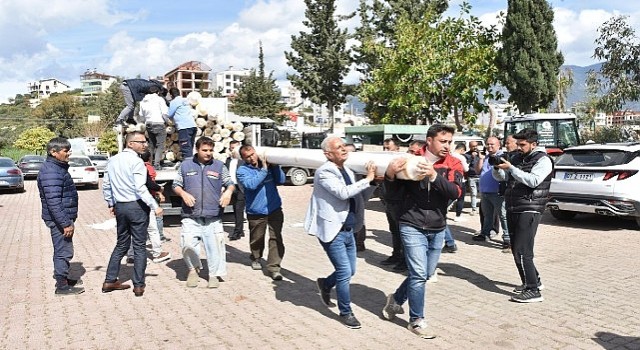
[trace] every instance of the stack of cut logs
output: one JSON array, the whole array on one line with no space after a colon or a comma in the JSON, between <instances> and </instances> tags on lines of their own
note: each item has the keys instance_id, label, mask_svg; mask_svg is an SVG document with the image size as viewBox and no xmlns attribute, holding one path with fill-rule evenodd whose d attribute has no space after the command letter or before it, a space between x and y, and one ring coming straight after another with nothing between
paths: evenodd
<instances>
[{"instance_id":1,"label":"stack of cut logs","mask_svg":"<svg viewBox=\"0 0 640 350\"><path fill-rule=\"evenodd\" d=\"M192 108L192 112L197 128L196 140L203 136L211 138L214 142L214 158L225 161L229 154L228 149L230 142L234 140L242 142L245 138L244 127L241 122L226 122L223 117L209 112L206 103L202 103L202 98L199 92L192 92L187 95L187 99ZM167 137L165 143L165 160L172 162L180 161L183 157L180 151L180 146L178 142L178 133L173 122L170 119L167 123ZM144 131L144 123L140 123L136 125L129 125L126 132L138 131Z\"/></svg>"}]
</instances>

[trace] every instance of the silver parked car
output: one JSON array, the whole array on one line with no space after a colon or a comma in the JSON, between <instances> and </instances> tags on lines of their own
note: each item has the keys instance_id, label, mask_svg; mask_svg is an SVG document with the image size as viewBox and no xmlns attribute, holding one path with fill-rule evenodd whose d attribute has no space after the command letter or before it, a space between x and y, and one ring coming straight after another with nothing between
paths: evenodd
<instances>
[{"instance_id":1,"label":"silver parked car","mask_svg":"<svg viewBox=\"0 0 640 350\"><path fill-rule=\"evenodd\" d=\"M11 158L4 157L0 157L0 189L12 189L17 192L24 192L24 176L22 172L16 165Z\"/></svg>"},{"instance_id":2,"label":"silver parked car","mask_svg":"<svg viewBox=\"0 0 640 350\"><path fill-rule=\"evenodd\" d=\"M97 169L101 177L106 171L109 158L107 155L88 155L92 163Z\"/></svg>"}]
</instances>

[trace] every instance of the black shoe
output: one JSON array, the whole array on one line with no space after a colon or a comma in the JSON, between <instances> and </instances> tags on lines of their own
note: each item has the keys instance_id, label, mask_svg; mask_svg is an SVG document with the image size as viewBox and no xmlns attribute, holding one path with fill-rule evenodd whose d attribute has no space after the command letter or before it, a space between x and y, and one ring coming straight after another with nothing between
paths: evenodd
<instances>
[{"instance_id":1,"label":"black shoe","mask_svg":"<svg viewBox=\"0 0 640 350\"><path fill-rule=\"evenodd\" d=\"M330 294L330 289L326 289L325 286L325 278L318 278L317 281L317 285L320 295L322 303L328 307L334 307L337 305L331 301Z\"/></svg>"},{"instance_id":2,"label":"black shoe","mask_svg":"<svg viewBox=\"0 0 640 350\"><path fill-rule=\"evenodd\" d=\"M408 269L405 261L404 260L399 262L391 269L398 272L404 272Z\"/></svg>"},{"instance_id":3,"label":"black shoe","mask_svg":"<svg viewBox=\"0 0 640 350\"><path fill-rule=\"evenodd\" d=\"M76 279L71 279L67 278L67 284L72 287L76 286L80 286L83 285L83 281L80 279L74 280Z\"/></svg>"},{"instance_id":4,"label":"black shoe","mask_svg":"<svg viewBox=\"0 0 640 350\"><path fill-rule=\"evenodd\" d=\"M455 244L452 246L445 245L442 249L442 252L449 253L456 253L456 252L458 249L456 244Z\"/></svg>"},{"instance_id":5,"label":"black shoe","mask_svg":"<svg viewBox=\"0 0 640 350\"><path fill-rule=\"evenodd\" d=\"M401 260L401 258L397 256L392 255L386 259L380 262L380 264L385 266L394 265L400 262Z\"/></svg>"},{"instance_id":6,"label":"black shoe","mask_svg":"<svg viewBox=\"0 0 640 350\"><path fill-rule=\"evenodd\" d=\"M85 290L85 289L81 287L77 287L69 286L68 284L68 286L56 288L55 293L57 295L63 296L66 295L73 295L82 294Z\"/></svg>"},{"instance_id":7,"label":"black shoe","mask_svg":"<svg viewBox=\"0 0 640 350\"><path fill-rule=\"evenodd\" d=\"M485 242L490 240L491 239L487 236L482 234L477 234L472 236L472 240L476 241L480 241Z\"/></svg>"},{"instance_id":8,"label":"black shoe","mask_svg":"<svg viewBox=\"0 0 640 350\"><path fill-rule=\"evenodd\" d=\"M525 303L542 302L544 299L541 294L539 290L528 289L524 289L521 293L516 295L512 296L510 300L516 302L521 303Z\"/></svg>"},{"instance_id":9,"label":"black shoe","mask_svg":"<svg viewBox=\"0 0 640 350\"><path fill-rule=\"evenodd\" d=\"M361 328L361 324L360 323L354 315L353 313L349 313L351 314L339 316L342 318L342 322L349 328L353 329L357 329Z\"/></svg>"},{"instance_id":10,"label":"black shoe","mask_svg":"<svg viewBox=\"0 0 640 350\"><path fill-rule=\"evenodd\" d=\"M228 237L230 241L233 241L238 240L242 237L238 235L229 235Z\"/></svg>"}]
</instances>

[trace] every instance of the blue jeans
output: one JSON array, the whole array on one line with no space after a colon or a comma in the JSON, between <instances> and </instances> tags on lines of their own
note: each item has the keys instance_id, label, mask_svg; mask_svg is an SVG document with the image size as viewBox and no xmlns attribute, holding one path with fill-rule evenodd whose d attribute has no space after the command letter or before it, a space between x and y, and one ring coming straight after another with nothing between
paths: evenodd
<instances>
[{"instance_id":1,"label":"blue jeans","mask_svg":"<svg viewBox=\"0 0 640 350\"><path fill-rule=\"evenodd\" d=\"M194 126L193 128L181 129L178 130L178 139L183 159L187 159L193 156L193 150L195 142L196 133L196 129Z\"/></svg>"},{"instance_id":2,"label":"blue jeans","mask_svg":"<svg viewBox=\"0 0 640 350\"><path fill-rule=\"evenodd\" d=\"M502 225L503 241L509 242L509 236L504 201L504 197L500 196L496 193L482 193L482 225L481 235L490 236L490 232L493 228L495 216L499 216L501 227Z\"/></svg>"},{"instance_id":3,"label":"blue jeans","mask_svg":"<svg viewBox=\"0 0 640 350\"><path fill-rule=\"evenodd\" d=\"M450 229L448 225L447 225L445 229L444 239L446 246L452 247L455 246L455 241L453 237Z\"/></svg>"},{"instance_id":4,"label":"blue jeans","mask_svg":"<svg viewBox=\"0 0 640 350\"><path fill-rule=\"evenodd\" d=\"M147 258L145 246L150 215L150 208L140 200L134 202L116 203L114 207L117 225L117 242L109 261L105 278L105 282L115 282L118 278L122 259L126 254L131 244L133 245L134 255L134 270L132 278L133 285L137 287L145 285L145 274L147 262Z\"/></svg>"},{"instance_id":5,"label":"blue jeans","mask_svg":"<svg viewBox=\"0 0 640 350\"><path fill-rule=\"evenodd\" d=\"M440 256L444 238L445 230L437 231L419 229L412 226L401 224L400 229L402 239L404 246L405 257L408 269L408 277L403 281L394 294L394 298L397 304L401 305L408 300L409 306L410 322L424 317L425 284L429 276L434 274Z\"/></svg>"},{"instance_id":6,"label":"blue jeans","mask_svg":"<svg viewBox=\"0 0 640 350\"><path fill-rule=\"evenodd\" d=\"M470 198L472 211L475 211L477 208L478 196L479 178L477 177L470 177L468 180L470 192Z\"/></svg>"},{"instance_id":7,"label":"blue jeans","mask_svg":"<svg viewBox=\"0 0 640 350\"><path fill-rule=\"evenodd\" d=\"M342 231L330 242L320 242L334 267L335 271L326 278L324 287L328 290L336 286L336 291L339 311L341 316L350 314L352 311L350 305L350 280L356 271L356 251L355 240L353 230Z\"/></svg>"},{"instance_id":8,"label":"blue jeans","mask_svg":"<svg viewBox=\"0 0 640 350\"><path fill-rule=\"evenodd\" d=\"M70 260L74 257L74 250L72 237L64 237L62 228L58 226L53 222L48 221L44 224L50 229L53 246L53 255L54 277L56 280L56 287L66 286L70 264Z\"/></svg>"}]
</instances>

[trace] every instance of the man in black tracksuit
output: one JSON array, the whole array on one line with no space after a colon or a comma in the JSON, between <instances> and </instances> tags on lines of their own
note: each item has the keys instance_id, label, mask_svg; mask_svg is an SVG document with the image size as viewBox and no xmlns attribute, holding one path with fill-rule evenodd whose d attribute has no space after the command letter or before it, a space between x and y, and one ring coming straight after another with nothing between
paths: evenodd
<instances>
[{"instance_id":1,"label":"man in black tracksuit","mask_svg":"<svg viewBox=\"0 0 640 350\"><path fill-rule=\"evenodd\" d=\"M537 147L538 133L532 129L525 129L514 135L520 152L509 159L502 158L504 162L495 166L492 174L497 181L507 181L507 187L504 195L506 204L508 224L512 251L522 284L513 291L518 293L510 299L521 303L542 302L543 298L540 292L543 287L533 260L534 256L533 249L537 228L549 197L549 191L553 167L553 163L543 147Z\"/></svg>"}]
</instances>

